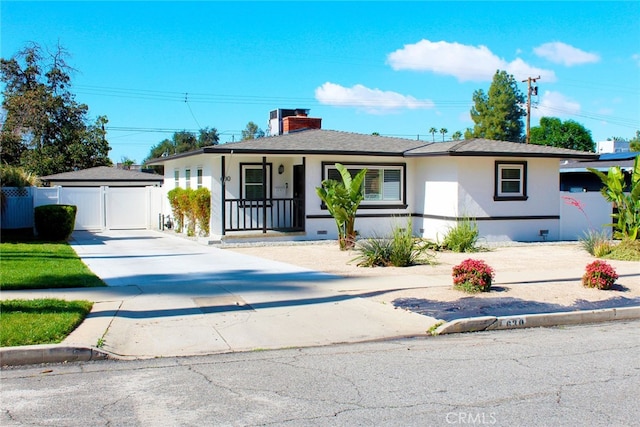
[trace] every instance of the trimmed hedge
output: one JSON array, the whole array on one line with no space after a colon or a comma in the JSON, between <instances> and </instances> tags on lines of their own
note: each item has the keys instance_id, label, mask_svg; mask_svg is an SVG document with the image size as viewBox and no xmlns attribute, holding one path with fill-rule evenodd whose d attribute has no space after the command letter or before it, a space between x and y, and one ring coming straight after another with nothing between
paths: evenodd
<instances>
[{"instance_id":1,"label":"trimmed hedge","mask_svg":"<svg viewBox=\"0 0 640 427\"><path fill-rule=\"evenodd\" d=\"M57 241L67 240L73 232L77 210L77 206L73 205L45 205L34 208L34 219L36 231L39 238L44 240Z\"/></svg>"}]
</instances>

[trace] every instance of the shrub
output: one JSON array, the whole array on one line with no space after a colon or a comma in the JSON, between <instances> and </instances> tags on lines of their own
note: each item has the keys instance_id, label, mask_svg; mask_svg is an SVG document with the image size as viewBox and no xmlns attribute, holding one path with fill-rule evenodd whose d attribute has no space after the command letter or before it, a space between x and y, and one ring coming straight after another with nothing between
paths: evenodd
<instances>
[{"instance_id":1,"label":"shrub","mask_svg":"<svg viewBox=\"0 0 640 427\"><path fill-rule=\"evenodd\" d=\"M387 238L372 238L358 242L356 249L361 254L354 259L359 261L358 266L372 267L375 266L390 266L403 267L429 261L429 257L426 252L433 246L426 241L422 239L414 237L412 231L412 223L409 219L405 227L396 226L393 228L391 237Z\"/></svg>"},{"instance_id":2,"label":"shrub","mask_svg":"<svg viewBox=\"0 0 640 427\"><path fill-rule=\"evenodd\" d=\"M609 290L618 278L618 276L614 268L604 261L596 260L586 266L586 271L582 278L582 283L585 287Z\"/></svg>"},{"instance_id":3,"label":"shrub","mask_svg":"<svg viewBox=\"0 0 640 427\"><path fill-rule=\"evenodd\" d=\"M636 240L624 239L618 244L612 247L611 252L604 257L611 259L626 261L640 261L640 240Z\"/></svg>"},{"instance_id":4,"label":"shrub","mask_svg":"<svg viewBox=\"0 0 640 427\"><path fill-rule=\"evenodd\" d=\"M479 235L477 224L475 220L466 218L458 222L455 227L450 227L441 245L443 249L447 249L456 252L473 252L477 250L476 246Z\"/></svg>"},{"instance_id":5,"label":"shrub","mask_svg":"<svg viewBox=\"0 0 640 427\"><path fill-rule=\"evenodd\" d=\"M77 206L73 205L45 205L34 208L34 221L37 234L40 239L54 241L67 240L73 232L77 210Z\"/></svg>"},{"instance_id":6,"label":"shrub","mask_svg":"<svg viewBox=\"0 0 640 427\"><path fill-rule=\"evenodd\" d=\"M607 243L610 248L610 240L606 233L603 231L588 230L590 231L585 232L583 237L579 239L580 244L582 248L590 254L598 257L603 255L596 255L596 251L602 253L607 247Z\"/></svg>"},{"instance_id":7,"label":"shrub","mask_svg":"<svg viewBox=\"0 0 640 427\"><path fill-rule=\"evenodd\" d=\"M489 292L494 276L494 270L482 260L467 259L460 264L454 267L452 272L454 287L456 289L471 293L484 292Z\"/></svg>"},{"instance_id":8,"label":"shrub","mask_svg":"<svg viewBox=\"0 0 640 427\"><path fill-rule=\"evenodd\" d=\"M207 236L209 235L209 225L211 213L210 204L211 206L211 194L208 188L202 187L194 191L193 195L191 208L194 212L194 216L197 223L200 235Z\"/></svg>"}]
</instances>

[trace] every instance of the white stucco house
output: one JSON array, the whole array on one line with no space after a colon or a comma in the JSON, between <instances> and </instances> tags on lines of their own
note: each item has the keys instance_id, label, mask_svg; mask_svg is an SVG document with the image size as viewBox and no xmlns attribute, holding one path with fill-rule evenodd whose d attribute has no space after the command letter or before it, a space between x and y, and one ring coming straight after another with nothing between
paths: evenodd
<instances>
[{"instance_id":1,"label":"white stucco house","mask_svg":"<svg viewBox=\"0 0 640 427\"><path fill-rule=\"evenodd\" d=\"M354 172L366 167L367 171L363 190L365 197L358 211L356 229L361 237L386 235L396 223L402 225L411 217L415 235L439 241L458 220L471 217L477 220L481 237L489 241L511 240L516 241L558 240L560 235L559 163L561 159L596 159L596 154L545 146L478 139L437 143L318 129L295 131L276 136L206 147L195 151L153 160L150 164L164 165L164 184L162 188L165 193L178 186L195 188L203 186L211 190L210 241L277 238L291 240L338 239L335 223L315 191L327 177L339 179L334 163L342 163Z\"/></svg>"}]
</instances>

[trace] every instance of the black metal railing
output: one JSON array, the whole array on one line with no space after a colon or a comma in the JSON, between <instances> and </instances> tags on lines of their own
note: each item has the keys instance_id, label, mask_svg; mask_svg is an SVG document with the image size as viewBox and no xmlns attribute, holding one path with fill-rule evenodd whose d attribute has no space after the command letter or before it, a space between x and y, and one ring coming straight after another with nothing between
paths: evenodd
<instances>
[{"instance_id":1,"label":"black metal railing","mask_svg":"<svg viewBox=\"0 0 640 427\"><path fill-rule=\"evenodd\" d=\"M225 199L224 228L225 232L230 231L243 231L258 230L266 232L270 230L285 231L300 231L304 230L304 199L300 198L275 198L266 200L230 199Z\"/></svg>"}]
</instances>

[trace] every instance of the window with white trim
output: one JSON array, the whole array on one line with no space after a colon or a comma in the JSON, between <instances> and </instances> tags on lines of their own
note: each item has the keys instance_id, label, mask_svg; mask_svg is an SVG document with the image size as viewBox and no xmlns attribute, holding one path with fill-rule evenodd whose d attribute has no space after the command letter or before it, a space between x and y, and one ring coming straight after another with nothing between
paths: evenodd
<instances>
[{"instance_id":1,"label":"window with white trim","mask_svg":"<svg viewBox=\"0 0 640 427\"><path fill-rule=\"evenodd\" d=\"M495 189L494 200L527 200L526 178L527 166L526 162L501 162L497 161L495 165Z\"/></svg>"},{"instance_id":2,"label":"window with white trim","mask_svg":"<svg viewBox=\"0 0 640 427\"><path fill-rule=\"evenodd\" d=\"M180 170L176 169L174 171L174 184L175 188L178 188L180 186L179 179L180 176L179 171Z\"/></svg>"},{"instance_id":3,"label":"window with white trim","mask_svg":"<svg viewBox=\"0 0 640 427\"><path fill-rule=\"evenodd\" d=\"M390 204L396 205L400 203L404 204L404 175L405 165L401 164L396 165L376 164L345 164L352 177L363 169L367 168L362 188L364 199L361 205L364 209L367 205L385 207ZM331 179L342 182L342 178L334 164L326 163L324 166L324 175L325 179Z\"/></svg>"},{"instance_id":4,"label":"window with white trim","mask_svg":"<svg viewBox=\"0 0 640 427\"><path fill-rule=\"evenodd\" d=\"M185 179L186 181L185 188L189 189L190 187L191 189L191 170L189 169L185 169Z\"/></svg>"},{"instance_id":5,"label":"window with white trim","mask_svg":"<svg viewBox=\"0 0 640 427\"><path fill-rule=\"evenodd\" d=\"M263 180L263 171L262 164L241 164L242 195L242 199L253 200L263 200L264 197L269 198L270 194L271 164L266 164L266 184Z\"/></svg>"},{"instance_id":6,"label":"window with white trim","mask_svg":"<svg viewBox=\"0 0 640 427\"><path fill-rule=\"evenodd\" d=\"M203 170L200 166L198 169L197 167L197 189L202 188L203 184Z\"/></svg>"}]
</instances>

